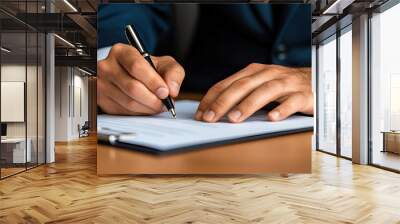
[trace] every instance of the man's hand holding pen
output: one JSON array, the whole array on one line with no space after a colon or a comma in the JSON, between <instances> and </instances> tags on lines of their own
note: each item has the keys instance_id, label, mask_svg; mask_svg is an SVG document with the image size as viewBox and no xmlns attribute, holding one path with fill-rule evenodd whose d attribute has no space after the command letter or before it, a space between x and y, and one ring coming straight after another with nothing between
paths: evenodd
<instances>
[{"instance_id":1,"label":"man's hand holding pen","mask_svg":"<svg viewBox=\"0 0 400 224\"><path fill-rule=\"evenodd\" d=\"M149 64L136 48L125 44L115 44L112 48L107 58L98 62L97 65L98 76L97 85L98 90L97 99L98 104L103 111L110 114L131 115L148 115L157 114L165 110L161 100L169 96L174 97L178 96L181 84L185 76L184 69L171 56L151 57L156 70Z\"/></svg>"}]
</instances>

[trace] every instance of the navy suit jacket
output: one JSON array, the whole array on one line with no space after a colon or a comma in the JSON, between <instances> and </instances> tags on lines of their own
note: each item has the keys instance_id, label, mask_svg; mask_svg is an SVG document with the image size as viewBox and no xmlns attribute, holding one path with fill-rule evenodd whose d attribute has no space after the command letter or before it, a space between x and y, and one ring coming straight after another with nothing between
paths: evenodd
<instances>
[{"instance_id":1,"label":"navy suit jacket","mask_svg":"<svg viewBox=\"0 0 400 224\"><path fill-rule=\"evenodd\" d=\"M311 10L309 4L290 4L282 5L260 4L200 4L198 21L189 52L183 60L179 61L185 67L186 77L182 89L192 91L204 91L217 82L231 75L251 63L276 64L297 67L311 67ZM171 4L107 4L99 6L98 15L98 46L103 47L112 45L119 42L127 43L123 31L126 24L134 24L140 34L147 49L153 55L174 55L171 46L174 30L171 22L173 17L173 8Z\"/></svg>"}]
</instances>

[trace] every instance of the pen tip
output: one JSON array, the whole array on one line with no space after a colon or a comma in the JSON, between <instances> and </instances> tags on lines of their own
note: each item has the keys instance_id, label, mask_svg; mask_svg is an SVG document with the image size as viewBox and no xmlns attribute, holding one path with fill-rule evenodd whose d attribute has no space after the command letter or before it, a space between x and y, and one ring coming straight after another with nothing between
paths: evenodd
<instances>
[{"instance_id":1,"label":"pen tip","mask_svg":"<svg viewBox=\"0 0 400 224\"><path fill-rule=\"evenodd\" d=\"M171 107L170 111L174 119L175 118L176 120L176 113L173 107L172 109Z\"/></svg>"}]
</instances>

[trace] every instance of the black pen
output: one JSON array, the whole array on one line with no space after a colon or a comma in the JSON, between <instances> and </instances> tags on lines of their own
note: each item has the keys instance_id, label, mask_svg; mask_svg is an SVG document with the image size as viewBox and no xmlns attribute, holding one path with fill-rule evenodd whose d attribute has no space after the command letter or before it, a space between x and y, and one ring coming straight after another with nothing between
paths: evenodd
<instances>
[{"instance_id":1,"label":"black pen","mask_svg":"<svg viewBox=\"0 0 400 224\"><path fill-rule=\"evenodd\" d=\"M153 68L157 71L151 59L150 55L145 49L143 44L141 43L139 34L138 33L135 29L133 25L127 25L125 29L125 33L128 40L131 45L136 48L139 52ZM162 99L162 101L168 111L170 111L173 117L176 118L176 113L174 105L172 100L170 96L166 97L168 98Z\"/></svg>"}]
</instances>

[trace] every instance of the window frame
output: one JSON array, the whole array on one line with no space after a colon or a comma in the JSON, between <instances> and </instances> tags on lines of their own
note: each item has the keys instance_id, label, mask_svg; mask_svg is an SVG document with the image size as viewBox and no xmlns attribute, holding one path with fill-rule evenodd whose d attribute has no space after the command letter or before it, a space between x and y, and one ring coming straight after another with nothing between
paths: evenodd
<instances>
[{"instance_id":1,"label":"window frame","mask_svg":"<svg viewBox=\"0 0 400 224\"><path fill-rule=\"evenodd\" d=\"M372 66L372 53L373 55L372 46L373 39L372 30L372 20L375 14L381 14L395 6L400 5L400 0L389 0L377 7L368 11L368 51L368 110L367 114L368 118L368 144L367 161L368 165L379 168L385 170L397 173L400 173L400 170L374 163L373 160L373 140L372 119L373 114L372 111L372 75L373 77L372 71L373 67Z\"/></svg>"},{"instance_id":2,"label":"window frame","mask_svg":"<svg viewBox=\"0 0 400 224\"><path fill-rule=\"evenodd\" d=\"M341 150L341 130L340 105L341 101L340 92L341 73L340 60L341 60L340 55L340 37L346 33L352 31L351 27L352 23L351 22L343 27L337 27L336 32L321 40L317 42L316 47L316 69L315 67L316 75L315 79L316 87L316 132L316 139L315 137L316 143L316 151L322 152L331 155L336 156L348 160L352 160L352 158L342 155ZM329 152L325 150L320 148L319 139L319 119L320 119L318 115L320 111L319 96L319 73L320 61L318 52L321 44L330 42L331 41L336 41L336 59L335 64L336 62L336 96L336 153Z\"/></svg>"},{"instance_id":3,"label":"window frame","mask_svg":"<svg viewBox=\"0 0 400 224\"><path fill-rule=\"evenodd\" d=\"M24 133L25 145L25 164L24 169L5 176L2 172L2 168L0 165L0 181L7 178L40 166L46 164L47 158L47 109L47 69L47 32L42 31L35 28L13 16L10 14L11 18L19 22L23 23L23 30L19 30L25 35L25 59L25 78L24 109L25 135ZM36 139L37 143L36 148L36 163L28 165L27 151L28 143L28 122L27 99L28 67L28 33L33 33L36 37L36 50L35 48L36 58L35 62L36 68L36 90L34 94L36 95L36 122L34 122L36 126L36 136L31 137ZM41 51L42 55L41 56L44 63L41 72L44 91L42 93L43 98L41 107L44 111L43 117L40 118L43 123L43 142L42 149L43 155L41 155L43 162L39 162L39 146L38 142L39 134L39 93L39 85L38 78L39 72L38 68L39 64L39 34L43 34L40 40L43 48ZM30 2L36 4L36 13L39 13L39 2L43 4L44 0L35 0ZM0 55L0 83L1 81L1 73L2 61L3 63L1 52ZM21 2L25 4L25 16L27 16L27 0ZM2 44L2 33L8 33L1 30L0 33L0 47ZM1 143L0 145L0 159L2 150ZM45 13L48 10L46 6ZM0 111L2 109L0 104Z\"/></svg>"}]
</instances>

